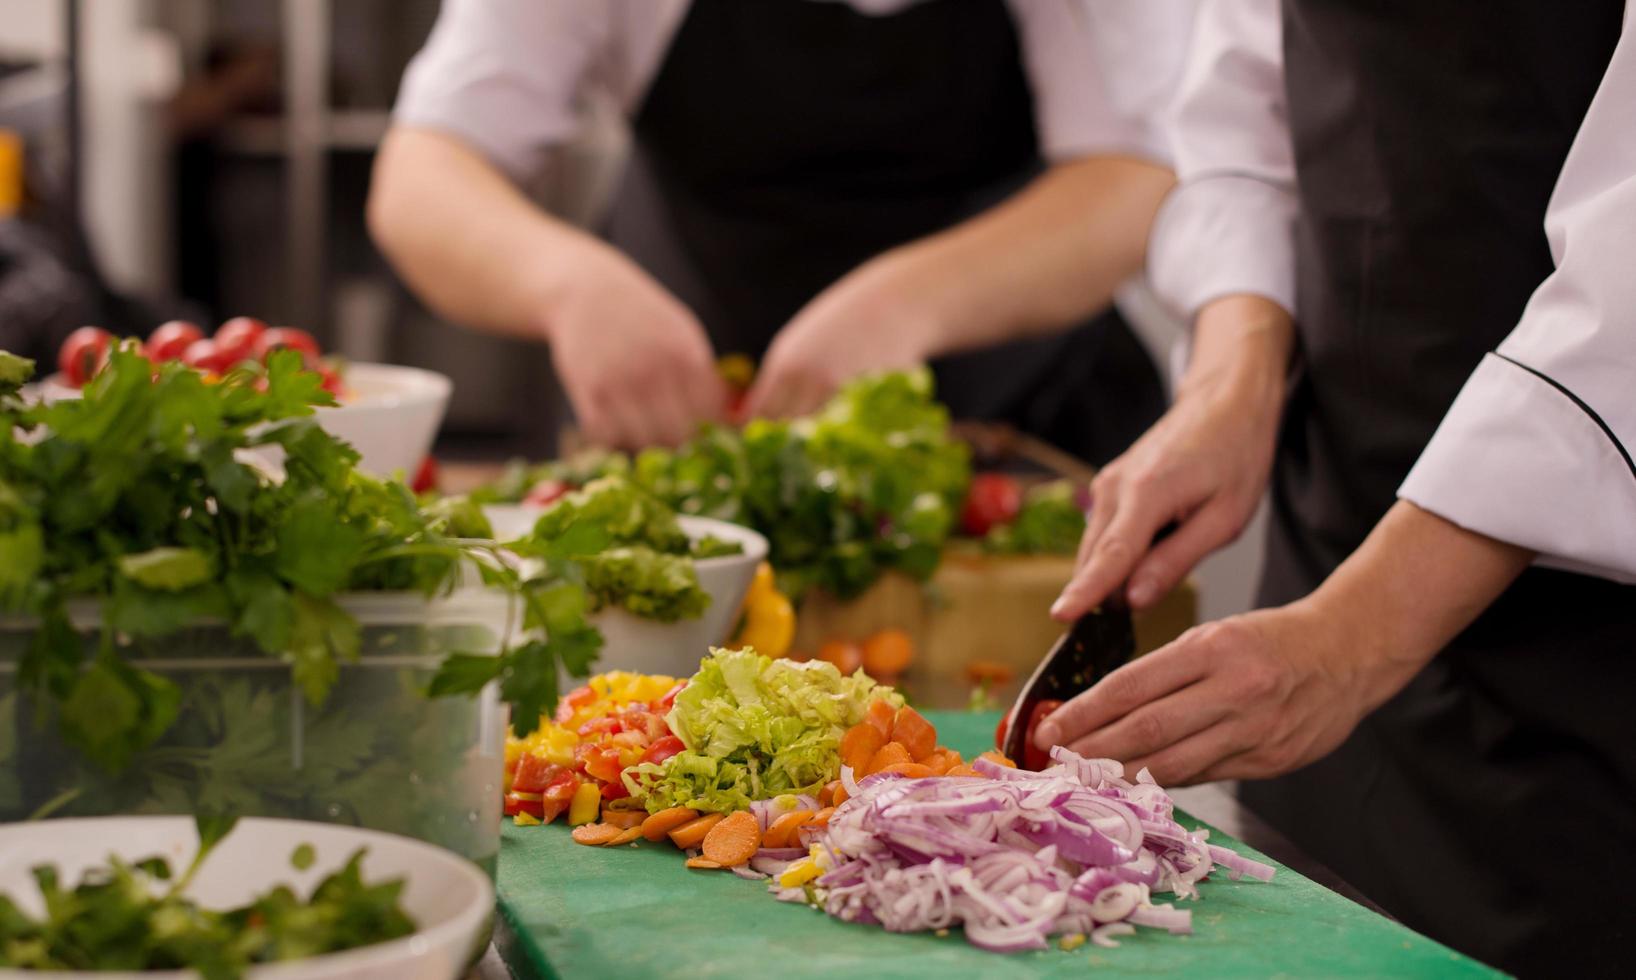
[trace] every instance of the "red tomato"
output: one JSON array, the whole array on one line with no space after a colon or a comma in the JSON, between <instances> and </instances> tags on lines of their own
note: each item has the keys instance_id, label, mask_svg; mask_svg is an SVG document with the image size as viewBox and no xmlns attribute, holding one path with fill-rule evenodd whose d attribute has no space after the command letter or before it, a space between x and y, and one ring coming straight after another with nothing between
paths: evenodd
<instances>
[{"instance_id":1,"label":"red tomato","mask_svg":"<svg viewBox=\"0 0 1636 980\"><path fill-rule=\"evenodd\" d=\"M59 351L58 367L69 385L80 388L93 377L106 362L113 339L112 335L98 327L86 326L75 330L66 338Z\"/></svg>"},{"instance_id":2,"label":"red tomato","mask_svg":"<svg viewBox=\"0 0 1636 980\"><path fill-rule=\"evenodd\" d=\"M1022 503L1022 492L1019 483L1013 478L1004 474L984 473L975 476L961 512L961 528L968 536L983 537L994 526L1008 524L1016 518Z\"/></svg>"},{"instance_id":3,"label":"red tomato","mask_svg":"<svg viewBox=\"0 0 1636 980\"><path fill-rule=\"evenodd\" d=\"M999 720L996 727L994 739L995 749L1003 751L1004 745L1009 728L1010 718L1010 713L1008 710Z\"/></svg>"},{"instance_id":4,"label":"red tomato","mask_svg":"<svg viewBox=\"0 0 1636 980\"><path fill-rule=\"evenodd\" d=\"M631 795L629 790L625 786L622 779L617 778L601 787L603 801L608 801L625 798Z\"/></svg>"},{"instance_id":5,"label":"red tomato","mask_svg":"<svg viewBox=\"0 0 1636 980\"><path fill-rule=\"evenodd\" d=\"M427 456L422 461L410 485L411 490L417 494L435 490L438 484L438 464L433 456Z\"/></svg>"},{"instance_id":6,"label":"red tomato","mask_svg":"<svg viewBox=\"0 0 1636 980\"><path fill-rule=\"evenodd\" d=\"M196 325L188 321L172 320L155 329L148 339L146 346L146 353L153 361L160 362L180 360L189 346L193 343L204 338L202 330Z\"/></svg>"},{"instance_id":7,"label":"red tomato","mask_svg":"<svg viewBox=\"0 0 1636 980\"><path fill-rule=\"evenodd\" d=\"M215 333L214 338L224 357L228 358L230 365L255 357L259 339L267 330L266 323L252 317L240 316L231 319L222 324Z\"/></svg>"},{"instance_id":8,"label":"red tomato","mask_svg":"<svg viewBox=\"0 0 1636 980\"><path fill-rule=\"evenodd\" d=\"M520 796L516 792L506 793L504 799L503 812L505 816L515 816L519 813L526 813L543 819L544 803L543 799L526 799Z\"/></svg>"},{"instance_id":9,"label":"red tomato","mask_svg":"<svg viewBox=\"0 0 1636 980\"><path fill-rule=\"evenodd\" d=\"M658 700L650 703L650 708L657 714L662 716L668 713L674 706L676 698L687 685L686 680L679 682Z\"/></svg>"},{"instance_id":10,"label":"red tomato","mask_svg":"<svg viewBox=\"0 0 1636 980\"><path fill-rule=\"evenodd\" d=\"M644 705L627 707L622 716L622 724L625 731L640 731L648 743L670 734L668 727L662 717L651 711Z\"/></svg>"},{"instance_id":11,"label":"red tomato","mask_svg":"<svg viewBox=\"0 0 1636 980\"><path fill-rule=\"evenodd\" d=\"M272 352L282 349L299 351L307 362L317 361L321 354L320 347L310 333L296 328L288 327L278 327L266 330L258 335L254 343L253 354L256 359L264 362Z\"/></svg>"},{"instance_id":12,"label":"red tomato","mask_svg":"<svg viewBox=\"0 0 1636 980\"><path fill-rule=\"evenodd\" d=\"M582 738L590 738L596 735L617 734L625 729L618 717L609 715L594 718L586 722L579 728L577 734Z\"/></svg>"},{"instance_id":13,"label":"red tomato","mask_svg":"<svg viewBox=\"0 0 1636 980\"><path fill-rule=\"evenodd\" d=\"M645 763L661 764L668 759L685 750L685 745L679 737L672 735L667 735L654 742L644 754L641 761Z\"/></svg>"},{"instance_id":14,"label":"red tomato","mask_svg":"<svg viewBox=\"0 0 1636 980\"><path fill-rule=\"evenodd\" d=\"M320 365L316 368L322 379L321 388L333 396L338 402L346 396L346 389L340 373L328 366Z\"/></svg>"},{"instance_id":15,"label":"red tomato","mask_svg":"<svg viewBox=\"0 0 1636 980\"><path fill-rule=\"evenodd\" d=\"M586 755L584 761L584 769L587 774L606 783L618 783L622 769L618 748L598 748Z\"/></svg>"},{"instance_id":16,"label":"red tomato","mask_svg":"<svg viewBox=\"0 0 1636 980\"><path fill-rule=\"evenodd\" d=\"M1062 705L1063 701L1052 699L1043 699L1035 704L1030 714L1025 736L1024 759L1019 761L1026 770L1039 771L1048 767L1051 763L1049 751L1036 747L1034 740L1035 733L1042 720Z\"/></svg>"},{"instance_id":17,"label":"red tomato","mask_svg":"<svg viewBox=\"0 0 1636 980\"><path fill-rule=\"evenodd\" d=\"M566 482L555 479L546 479L538 482L528 491L523 500L525 504L540 506L549 505L572 490L571 486Z\"/></svg>"},{"instance_id":18,"label":"red tomato","mask_svg":"<svg viewBox=\"0 0 1636 980\"><path fill-rule=\"evenodd\" d=\"M198 370L219 374L224 373L237 363L236 359L229 358L220 348L216 341L207 338L195 341L187 347L181 359L183 363Z\"/></svg>"},{"instance_id":19,"label":"red tomato","mask_svg":"<svg viewBox=\"0 0 1636 980\"><path fill-rule=\"evenodd\" d=\"M555 723L565 724L577 709L596 700L596 692L588 686L583 685L570 692L561 699L554 716Z\"/></svg>"},{"instance_id":20,"label":"red tomato","mask_svg":"<svg viewBox=\"0 0 1636 980\"><path fill-rule=\"evenodd\" d=\"M528 793L543 793L553 780L561 776L566 775L572 778L570 773L561 767L550 763L541 757L529 754L522 756L513 779L512 788L513 792Z\"/></svg>"}]
</instances>

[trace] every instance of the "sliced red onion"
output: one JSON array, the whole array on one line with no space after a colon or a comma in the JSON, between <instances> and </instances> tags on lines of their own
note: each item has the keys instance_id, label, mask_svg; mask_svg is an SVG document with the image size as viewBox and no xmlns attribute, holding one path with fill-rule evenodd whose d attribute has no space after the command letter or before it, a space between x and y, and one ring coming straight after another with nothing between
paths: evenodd
<instances>
[{"instance_id":1,"label":"sliced red onion","mask_svg":"<svg viewBox=\"0 0 1636 980\"><path fill-rule=\"evenodd\" d=\"M1272 866L1247 858L1219 845L1209 845L1209 852L1213 861L1227 868L1230 879L1237 880L1244 875L1263 882L1270 881L1276 872Z\"/></svg>"},{"instance_id":2,"label":"sliced red onion","mask_svg":"<svg viewBox=\"0 0 1636 980\"><path fill-rule=\"evenodd\" d=\"M841 775L851 797L834 811L826 828L804 828L801 842L816 841L830 870L817 880L824 909L845 921L879 924L892 931L921 931L961 925L971 943L997 952L1042 948L1052 935L1089 931L1104 946L1141 924L1181 933L1191 929L1191 913L1149 902L1152 891L1197 896L1196 884L1219 862L1231 875L1271 876L1272 868L1213 845L1175 822L1173 802L1144 769L1132 784L1123 778L1123 767L1110 760L1086 760L1060 747L1052 753L1057 764L1042 772L1017 771L980 758L973 764L987 779L911 778L879 773L858 781L848 767ZM773 873L775 858L759 854L751 867Z\"/></svg>"},{"instance_id":3,"label":"sliced red onion","mask_svg":"<svg viewBox=\"0 0 1636 980\"><path fill-rule=\"evenodd\" d=\"M1113 937L1121 937L1135 934L1135 927L1127 923L1120 922L1103 925L1092 930L1090 934L1090 941L1097 946L1105 948L1118 948L1120 944Z\"/></svg>"},{"instance_id":4,"label":"sliced red onion","mask_svg":"<svg viewBox=\"0 0 1636 980\"><path fill-rule=\"evenodd\" d=\"M729 869L739 877L757 881L765 880L768 875L746 866L734 866Z\"/></svg>"}]
</instances>

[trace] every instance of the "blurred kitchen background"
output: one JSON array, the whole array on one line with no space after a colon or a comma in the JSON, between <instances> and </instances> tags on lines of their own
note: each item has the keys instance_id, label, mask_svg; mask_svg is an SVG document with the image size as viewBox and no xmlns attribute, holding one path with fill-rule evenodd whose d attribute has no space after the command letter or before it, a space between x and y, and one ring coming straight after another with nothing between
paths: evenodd
<instances>
[{"instance_id":1,"label":"blurred kitchen background","mask_svg":"<svg viewBox=\"0 0 1636 980\"><path fill-rule=\"evenodd\" d=\"M435 368L454 379L454 396L436 451L447 459L549 456L566 412L544 348L460 330L427 312L396 279L366 236L363 215L373 152L386 129L401 73L436 21L438 0L0 0L0 185L21 160L26 191L14 202L0 186L0 346L49 362L68 331L90 321L119 333L145 334L161 320L180 315L210 325L240 313L309 329L327 349L360 361L387 361ZM552 211L582 224L596 224L617 176L626 139L616 110L594 93L587 97L581 139L560 151L535 195ZM1203 618L1247 607L1259 565L1259 520L1238 545L1209 562L1199 575ZM1125 304L1160 363L1167 361L1181 327L1136 294Z\"/></svg>"}]
</instances>

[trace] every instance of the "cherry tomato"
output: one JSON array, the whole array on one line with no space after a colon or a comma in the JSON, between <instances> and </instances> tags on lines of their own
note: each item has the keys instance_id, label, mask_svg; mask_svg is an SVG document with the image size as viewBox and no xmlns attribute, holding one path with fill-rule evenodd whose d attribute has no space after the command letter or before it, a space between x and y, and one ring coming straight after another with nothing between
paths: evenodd
<instances>
[{"instance_id":1,"label":"cherry tomato","mask_svg":"<svg viewBox=\"0 0 1636 980\"><path fill-rule=\"evenodd\" d=\"M109 349L113 341L112 335L99 327L87 326L73 331L66 339L60 349L58 366L67 383L77 388L88 382L106 363Z\"/></svg>"},{"instance_id":2,"label":"cherry tomato","mask_svg":"<svg viewBox=\"0 0 1636 980\"><path fill-rule=\"evenodd\" d=\"M642 758L643 763L661 764L665 761L685 750L685 745L679 737L672 735L667 735L657 740L647 749Z\"/></svg>"},{"instance_id":3,"label":"cherry tomato","mask_svg":"<svg viewBox=\"0 0 1636 980\"><path fill-rule=\"evenodd\" d=\"M1042 699L1033 706L1026 729L1024 747L1024 760L1018 760L1026 770L1039 771L1048 767L1051 762L1049 751L1036 747L1034 739L1035 733L1042 720L1064 704L1061 700L1051 699Z\"/></svg>"},{"instance_id":4,"label":"cherry tomato","mask_svg":"<svg viewBox=\"0 0 1636 980\"><path fill-rule=\"evenodd\" d=\"M552 764L540 757L530 754L521 757L513 779L512 791L523 793L543 793L553 780L568 772L560 766Z\"/></svg>"},{"instance_id":5,"label":"cherry tomato","mask_svg":"<svg viewBox=\"0 0 1636 980\"><path fill-rule=\"evenodd\" d=\"M872 678L896 677L909 667L915 657L915 648L912 638L902 629L886 629L877 632L865 640L861 647L863 668Z\"/></svg>"},{"instance_id":6,"label":"cherry tomato","mask_svg":"<svg viewBox=\"0 0 1636 980\"><path fill-rule=\"evenodd\" d=\"M229 358L229 366L255 357L258 341L267 330L266 323L252 317L240 316L231 319L222 324L215 333L214 338L224 357Z\"/></svg>"},{"instance_id":7,"label":"cherry tomato","mask_svg":"<svg viewBox=\"0 0 1636 980\"><path fill-rule=\"evenodd\" d=\"M992 527L1008 524L1016 518L1022 503L1022 490L1015 478L1002 474L986 473L975 476L961 512L961 524L963 532L972 537L984 537Z\"/></svg>"},{"instance_id":8,"label":"cherry tomato","mask_svg":"<svg viewBox=\"0 0 1636 980\"><path fill-rule=\"evenodd\" d=\"M995 749L1003 751L1010 724L1010 712L1008 711L999 720L996 727L994 739L994 743Z\"/></svg>"},{"instance_id":9,"label":"cherry tomato","mask_svg":"<svg viewBox=\"0 0 1636 980\"><path fill-rule=\"evenodd\" d=\"M438 484L438 465L434 457L427 456L422 461L410 485L411 490L418 494L435 490Z\"/></svg>"},{"instance_id":10,"label":"cherry tomato","mask_svg":"<svg viewBox=\"0 0 1636 980\"><path fill-rule=\"evenodd\" d=\"M346 396L346 389L340 373L328 366L320 365L316 368L321 377L321 388L333 396L338 402Z\"/></svg>"},{"instance_id":11,"label":"cherry tomato","mask_svg":"<svg viewBox=\"0 0 1636 980\"><path fill-rule=\"evenodd\" d=\"M558 706L553 719L559 724L565 724L576 710L594 701L597 696L595 691L587 685L582 685L564 696Z\"/></svg>"},{"instance_id":12,"label":"cherry tomato","mask_svg":"<svg viewBox=\"0 0 1636 980\"><path fill-rule=\"evenodd\" d=\"M555 479L546 479L538 482L528 491L523 500L525 504L540 506L547 506L571 491L572 487L564 481Z\"/></svg>"},{"instance_id":13,"label":"cherry tomato","mask_svg":"<svg viewBox=\"0 0 1636 980\"><path fill-rule=\"evenodd\" d=\"M189 346L193 343L204 338L202 330L196 325L188 321L172 320L155 329L148 339L146 346L146 353L153 361L160 362L180 360Z\"/></svg>"},{"instance_id":14,"label":"cherry tomato","mask_svg":"<svg viewBox=\"0 0 1636 980\"><path fill-rule=\"evenodd\" d=\"M688 682L684 680L679 682L664 695L656 701L650 703L650 708L657 714L661 716L668 714L674 706L677 697L686 687Z\"/></svg>"},{"instance_id":15,"label":"cherry tomato","mask_svg":"<svg viewBox=\"0 0 1636 980\"><path fill-rule=\"evenodd\" d=\"M818 659L831 663L844 675L851 675L861 667L863 662L863 650L855 643L844 640L828 640L819 648Z\"/></svg>"},{"instance_id":16,"label":"cherry tomato","mask_svg":"<svg viewBox=\"0 0 1636 980\"><path fill-rule=\"evenodd\" d=\"M258 335L254 343L253 354L256 359L264 362L272 352L282 349L288 349L300 352L308 363L318 360L321 354L321 350L315 339L306 331L290 327L278 327L266 330Z\"/></svg>"},{"instance_id":17,"label":"cherry tomato","mask_svg":"<svg viewBox=\"0 0 1636 980\"><path fill-rule=\"evenodd\" d=\"M231 358L220 348L216 341L208 338L195 341L186 348L181 359L183 363L198 370L218 374L224 373L237 363L237 359Z\"/></svg>"}]
</instances>

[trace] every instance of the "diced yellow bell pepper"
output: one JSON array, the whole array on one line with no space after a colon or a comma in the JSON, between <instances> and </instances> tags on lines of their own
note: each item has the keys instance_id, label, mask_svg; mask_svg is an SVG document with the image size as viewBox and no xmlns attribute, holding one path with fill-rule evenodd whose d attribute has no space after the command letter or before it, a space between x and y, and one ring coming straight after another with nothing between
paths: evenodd
<instances>
[{"instance_id":1,"label":"diced yellow bell pepper","mask_svg":"<svg viewBox=\"0 0 1636 980\"><path fill-rule=\"evenodd\" d=\"M600 814L601 794L600 787L592 783L582 783L576 790L571 800L569 810L569 825L576 826L594 822Z\"/></svg>"},{"instance_id":2,"label":"diced yellow bell pepper","mask_svg":"<svg viewBox=\"0 0 1636 980\"><path fill-rule=\"evenodd\" d=\"M513 820L515 826L536 826L541 825L542 821L537 817L527 812L519 812L514 815Z\"/></svg>"},{"instance_id":3,"label":"diced yellow bell pepper","mask_svg":"<svg viewBox=\"0 0 1636 980\"><path fill-rule=\"evenodd\" d=\"M800 860L789 866L781 875L779 881L781 887L786 888L798 887L821 876L822 872L818 865L817 861L809 857Z\"/></svg>"}]
</instances>

